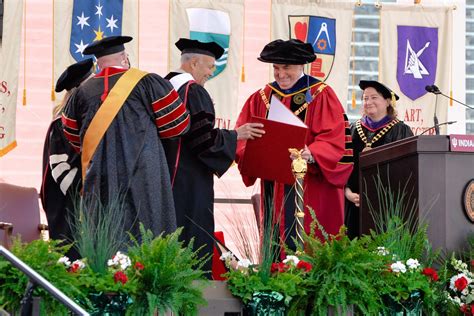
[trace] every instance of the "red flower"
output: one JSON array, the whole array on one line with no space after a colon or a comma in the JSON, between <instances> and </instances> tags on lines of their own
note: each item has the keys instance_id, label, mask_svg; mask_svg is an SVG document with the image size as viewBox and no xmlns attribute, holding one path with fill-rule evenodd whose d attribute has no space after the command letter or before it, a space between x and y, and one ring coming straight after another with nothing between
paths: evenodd
<instances>
[{"instance_id":1,"label":"red flower","mask_svg":"<svg viewBox=\"0 0 474 316\"><path fill-rule=\"evenodd\" d=\"M304 272L308 272L311 271L312 267L311 263L303 261L304 260L300 260L297 265L296 267L299 269L304 270Z\"/></svg>"},{"instance_id":2,"label":"red flower","mask_svg":"<svg viewBox=\"0 0 474 316\"><path fill-rule=\"evenodd\" d=\"M423 269L422 274L423 274L429 277L434 281L438 281L439 277L436 270L428 267Z\"/></svg>"},{"instance_id":3,"label":"red flower","mask_svg":"<svg viewBox=\"0 0 474 316\"><path fill-rule=\"evenodd\" d=\"M70 267L69 272L74 273L76 273L79 269L80 267L78 263L73 263Z\"/></svg>"},{"instance_id":4,"label":"red flower","mask_svg":"<svg viewBox=\"0 0 474 316\"><path fill-rule=\"evenodd\" d=\"M144 269L144 265L141 263L137 261L134 265L134 268L137 270L142 270Z\"/></svg>"},{"instance_id":5,"label":"red flower","mask_svg":"<svg viewBox=\"0 0 474 316\"><path fill-rule=\"evenodd\" d=\"M285 272L289 269L289 267L288 265L281 262L282 263L272 263L271 268L271 273L280 272L278 273Z\"/></svg>"},{"instance_id":6,"label":"red flower","mask_svg":"<svg viewBox=\"0 0 474 316\"><path fill-rule=\"evenodd\" d=\"M464 277L459 277L454 283L455 286L458 291L463 291L466 287L468 283L467 279Z\"/></svg>"},{"instance_id":7,"label":"red flower","mask_svg":"<svg viewBox=\"0 0 474 316\"><path fill-rule=\"evenodd\" d=\"M127 276L126 275L123 271L117 271L114 275L114 281L115 283L120 282L123 284L125 284L128 280Z\"/></svg>"}]
</instances>

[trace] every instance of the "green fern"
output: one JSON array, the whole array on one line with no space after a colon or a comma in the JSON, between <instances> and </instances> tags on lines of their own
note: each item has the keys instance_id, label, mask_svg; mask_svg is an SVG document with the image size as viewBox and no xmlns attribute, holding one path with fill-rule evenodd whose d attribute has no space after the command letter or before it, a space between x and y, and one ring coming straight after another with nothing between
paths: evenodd
<instances>
[{"instance_id":1,"label":"green fern","mask_svg":"<svg viewBox=\"0 0 474 316\"><path fill-rule=\"evenodd\" d=\"M181 228L170 235L154 237L150 230L146 230L140 223L141 243L132 237L133 245L129 248L128 253L133 262L140 262L145 267L140 273L137 291L134 303L128 311L133 315L151 315L155 312L161 314L168 310L178 314L191 315L197 315L198 306L207 304L202 296L202 291L207 282L201 267L208 258L198 258L197 251L193 252L193 240L186 247L179 239L182 230Z\"/></svg>"}]
</instances>

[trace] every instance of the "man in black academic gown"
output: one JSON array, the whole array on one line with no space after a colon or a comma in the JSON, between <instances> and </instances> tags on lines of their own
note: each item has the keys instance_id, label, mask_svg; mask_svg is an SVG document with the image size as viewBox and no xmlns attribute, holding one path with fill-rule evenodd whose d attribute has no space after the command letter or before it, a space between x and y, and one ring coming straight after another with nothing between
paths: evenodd
<instances>
[{"instance_id":1,"label":"man in black academic gown","mask_svg":"<svg viewBox=\"0 0 474 316\"><path fill-rule=\"evenodd\" d=\"M168 81L153 73L146 73L130 67L124 44L133 39L127 36L111 36L88 45L82 54L95 56L100 71L77 90L70 98L63 117L65 135L74 147L81 152L83 163L83 196L95 199L99 197L104 205L123 198L123 207L124 229L139 239L139 222L156 235L173 232L176 228L176 219L169 175L166 158L162 144L163 139L181 136L189 127L189 115L177 93ZM112 118L104 133L90 132L92 126L97 127L104 124L108 117ZM92 143L97 145L89 163L83 161ZM116 109L116 114L108 116L112 111ZM113 105L114 109L109 108L105 105Z\"/></svg>"},{"instance_id":2,"label":"man in black academic gown","mask_svg":"<svg viewBox=\"0 0 474 316\"><path fill-rule=\"evenodd\" d=\"M179 141L164 141L170 171L177 217L177 225L184 227L182 239L188 242L193 236L195 249L202 246L201 255L212 254L213 248L214 221L213 214L214 193L213 186L214 175L221 177L234 162L237 139L253 139L262 135L262 124L256 123L248 123L235 130L231 130L215 128L215 112L212 99L204 87L205 82L211 77L215 69L215 60L222 56L224 49L215 42L203 42L181 38L176 43L176 47L182 52L180 69L170 73L164 78L170 81L179 94L191 116L191 128ZM211 264L210 259L203 268L207 271L211 270Z\"/></svg>"}]
</instances>

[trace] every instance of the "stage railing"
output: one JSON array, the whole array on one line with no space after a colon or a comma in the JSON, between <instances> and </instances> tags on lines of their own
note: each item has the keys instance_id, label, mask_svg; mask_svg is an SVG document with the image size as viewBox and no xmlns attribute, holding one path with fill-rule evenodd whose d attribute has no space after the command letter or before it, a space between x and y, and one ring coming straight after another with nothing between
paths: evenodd
<instances>
[{"instance_id":1,"label":"stage railing","mask_svg":"<svg viewBox=\"0 0 474 316\"><path fill-rule=\"evenodd\" d=\"M36 286L40 286L46 290L50 294L76 315L89 315L89 313L82 308L76 303L49 282L30 267L9 251L4 247L0 245L0 255L10 262L12 265L28 276L29 280L22 303L22 310L21 314L23 315L27 314L24 309L31 309L31 294Z\"/></svg>"}]
</instances>

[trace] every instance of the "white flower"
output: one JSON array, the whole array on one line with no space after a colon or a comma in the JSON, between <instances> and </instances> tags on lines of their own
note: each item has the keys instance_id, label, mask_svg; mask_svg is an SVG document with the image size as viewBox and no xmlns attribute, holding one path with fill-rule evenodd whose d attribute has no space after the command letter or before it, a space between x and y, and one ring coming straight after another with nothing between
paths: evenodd
<instances>
[{"instance_id":1,"label":"white flower","mask_svg":"<svg viewBox=\"0 0 474 316\"><path fill-rule=\"evenodd\" d=\"M393 272L398 273L405 273L406 271L406 266L401 261L397 261L390 266Z\"/></svg>"},{"instance_id":2,"label":"white flower","mask_svg":"<svg viewBox=\"0 0 474 316\"><path fill-rule=\"evenodd\" d=\"M72 266L77 266L79 270L81 270L85 268L85 263L81 260L77 259L79 260L75 260L72 264Z\"/></svg>"},{"instance_id":3,"label":"white flower","mask_svg":"<svg viewBox=\"0 0 474 316\"><path fill-rule=\"evenodd\" d=\"M287 258L283 260L283 263L288 264L292 264L290 265L296 266L299 262L300 261L298 257L291 255L290 255L286 257Z\"/></svg>"},{"instance_id":4,"label":"white flower","mask_svg":"<svg viewBox=\"0 0 474 316\"><path fill-rule=\"evenodd\" d=\"M389 254L389 252L385 247L381 246L380 246L378 247L377 248L377 254L383 256L385 256Z\"/></svg>"},{"instance_id":5,"label":"white flower","mask_svg":"<svg viewBox=\"0 0 474 316\"><path fill-rule=\"evenodd\" d=\"M463 262L460 260L458 260L453 257L451 261L451 263L455 270L460 271L458 272L463 272L463 273L467 272L467 264Z\"/></svg>"},{"instance_id":6,"label":"white flower","mask_svg":"<svg viewBox=\"0 0 474 316\"><path fill-rule=\"evenodd\" d=\"M131 261L129 257L127 255L123 254L119 251L113 256L113 258L108 260L106 264L110 267L116 267L120 266L121 271L122 270L126 270L130 265L131 267Z\"/></svg>"},{"instance_id":7,"label":"white flower","mask_svg":"<svg viewBox=\"0 0 474 316\"><path fill-rule=\"evenodd\" d=\"M248 259L244 259L240 260L237 264L238 269L239 268L243 268L246 269L251 265L251 261Z\"/></svg>"},{"instance_id":8,"label":"white flower","mask_svg":"<svg viewBox=\"0 0 474 316\"><path fill-rule=\"evenodd\" d=\"M229 252L223 252L221 256L220 255L220 260L225 261L229 260L233 258L233 256L232 252L228 251Z\"/></svg>"},{"instance_id":9,"label":"white flower","mask_svg":"<svg viewBox=\"0 0 474 316\"><path fill-rule=\"evenodd\" d=\"M465 289L463 289L463 291L467 289L469 285L472 281L468 276L463 273L460 273L450 278L450 289L454 291L460 291L458 290L460 289L456 288L455 283L458 279L463 278L465 278L467 282L467 284ZM466 292L466 294L462 293L464 295L468 294Z\"/></svg>"},{"instance_id":10,"label":"white flower","mask_svg":"<svg viewBox=\"0 0 474 316\"><path fill-rule=\"evenodd\" d=\"M420 264L418 260L417 259L413 259L411 258L409 259L408 259L406 263L408 267L410 270L414 270L420 267Z\"/></svg>"},{"instance_id":11,"label":"white flower","mask_svg":"<svg viewBox=\"0 0 474 316\"><path fill-rule=\"evenodd\" d=\"M64 256L58 259L58 263L63 264L68 268L71 264L70 259L66 256Z\"/></svg>"}]
</instances>

